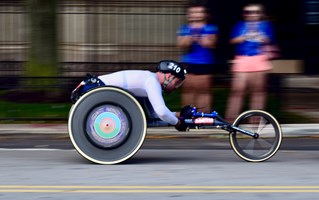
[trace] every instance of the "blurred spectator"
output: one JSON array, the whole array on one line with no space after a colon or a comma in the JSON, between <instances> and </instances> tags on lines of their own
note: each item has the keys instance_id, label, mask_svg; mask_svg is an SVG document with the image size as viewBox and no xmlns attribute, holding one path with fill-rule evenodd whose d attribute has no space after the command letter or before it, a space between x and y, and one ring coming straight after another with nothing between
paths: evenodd
<instances>
[{"instance_id":1,"label":"blurred spectator","mask_svg":"<svg viewBox=\"0 0 319 200\"><path fill-rule=\"evenodd\" d=\"M210 89L212 85L212 78L213 66L215 59L213 50L215 46L217 38L217 27L213 24L209 24L209 14L207 9L205 6L197 4L191 4L187 10L187 19L188 23L182 26L178 31L177 46L186 52L181 57L181 62L184 63L187 68L188 72L187 78L182 88L182 105L193 105L206 112L211 112L212 96Z\"/></svg>"},{"instance_id":2,"label":"blurred spectator","mask_svg":"<svg viewBox=\"0 0 319 200\"><path fill-rule=\"evenodd\" d=\"M235 56L231 70L233 74L230 94L226 111L226 120L233 121L241 111L246 92L250 92L250 109L265 109L266 93L267 75L272 66L266 54L262 50L265 45L272 43L273 39L273 29L270 22L264 20L264 7L260 4L251 4L244 6L243 13L244 21L239 22L234 28L231 37L230 43L236 45L236 51Z\"/></svg>"}]
</instances>

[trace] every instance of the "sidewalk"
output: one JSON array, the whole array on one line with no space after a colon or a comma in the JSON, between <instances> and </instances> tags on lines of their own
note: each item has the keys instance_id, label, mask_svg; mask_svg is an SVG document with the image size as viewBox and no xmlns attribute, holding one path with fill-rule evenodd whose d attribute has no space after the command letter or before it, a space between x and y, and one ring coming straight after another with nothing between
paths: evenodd
<instances>
[{"instance_id":1,"label":"sidewalk","mask_svg":"<svg viewBox=\"0 0 319 200\"><path fill-rule=\"evenodd\" d=\"M302 75L294 74L291 75L286 75L282 80L282 88L284 93L283 97L284 101L284 110L306 117L310 119L315 123L319 122L319 75L313 76Z\"/></svg>"},{"instance_id":2,"label":"sidewalk","mask_svg":"<svg viewBox=\"0 0 319 200\"><path fill-rule=\"evenodd\" d=\"M68 135L67 124L0 124L0 134L61 134ZM173 136L177 137L180 136L185 137L189 136L192 137L196 137L196 135L203 137L204 136L209 136L225 134L227 135L226 131L218 129L192 129L188 132L179 132L174 129L174 127L155 127L157 128L152 127L147 129L147 135L166 137L165 136L171 137ZM283 124L281 125L284 138L285 137L292 137L313 136L319 136L319 124Z\"/></svg>"}]
</instances>

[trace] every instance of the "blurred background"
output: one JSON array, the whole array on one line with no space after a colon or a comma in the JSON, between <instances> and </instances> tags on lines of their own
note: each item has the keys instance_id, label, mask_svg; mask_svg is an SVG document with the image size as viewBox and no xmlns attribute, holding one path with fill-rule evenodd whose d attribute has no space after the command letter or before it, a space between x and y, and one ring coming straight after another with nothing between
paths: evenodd
<instances>
[{"instance_id":1,"label":"blurred background","mask_svg":"<svg viewBox=\"0 0 319 200\"><path fill-rule=\"evenodd\" d=\"M176 47L176 32L181 25L185 23L188 0L0 0L0 119L1 123L66 122L71 104L69 99L71 91L87 73L99 75L125 69L145 69L154 71L157 61L164 59L180 60L181 51ZM319 123L319 0L260 0L255 2L264 4L269 19L274 24L281 57L272 61L274 68L269 77L267 111L271 112L282 123ZM253 1L243 0L210 0L205 3L211 9L212 21L218 26L219 32L216 50L218 70L215 71L212 93L214 100L213 108L223 116L229 91L230 81L229 63L234 53L233 48L229 43L231 28L240 19L243 5ZM175 111L180 109L180 90L173 95L165 96L168 106Z\"/></svg>"}]
</instances>

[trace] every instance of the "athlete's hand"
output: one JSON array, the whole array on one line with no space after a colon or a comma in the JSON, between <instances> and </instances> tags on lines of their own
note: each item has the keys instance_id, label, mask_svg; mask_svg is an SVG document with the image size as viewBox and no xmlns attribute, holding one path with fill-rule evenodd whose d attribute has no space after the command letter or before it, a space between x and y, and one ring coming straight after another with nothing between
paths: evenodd
<instances>
[{"instance_id":1,"label":"athlete's hand","mask_svg":"<svg viewBox=\"0 0 319 200\"><path fill-rule=\"evenodd\" d=\"M193 112L192 114L193 107L191 105L187 105L183 107L180 112L180 116L179 114L180 117L185 119L186 118L192 118L193 116Z\"/></svg>"},{"instance_id":2,"label":"athlete's hand","mask_svg":"<svg viewBox=\"0 0 319 200\"><path fill-rule=\"evenodd\" d=\"M176 123L175 128L176 130L185 132L188 128L187 124L182 120L179 120L177 124Z\"/></svg>"}]
</instances>

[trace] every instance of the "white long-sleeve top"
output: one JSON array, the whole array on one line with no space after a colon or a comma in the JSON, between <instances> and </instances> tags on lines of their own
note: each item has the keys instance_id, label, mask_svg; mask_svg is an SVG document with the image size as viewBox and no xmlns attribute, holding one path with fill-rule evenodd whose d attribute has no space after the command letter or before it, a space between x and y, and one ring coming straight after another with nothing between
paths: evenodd
<instances>
[{"instance_id":1,"label":"white long-sleeve top","mask_svg":"<svg viewBox=\"0 0 319 200\"><path fill-rule=\"evenodd\" d=\"M103 81L105 85L116 86L127 90L131 92L135 95L139 97L147 97L149 100L154 110L160 119L172 125L177 125L178 120L174 113L169 110L165 104L162 94L162 90L161 85L158 80L157 75L153 72L141 70L126 70L108 74L99 76L98 78Z\"/></svg>"}]
</instances>

